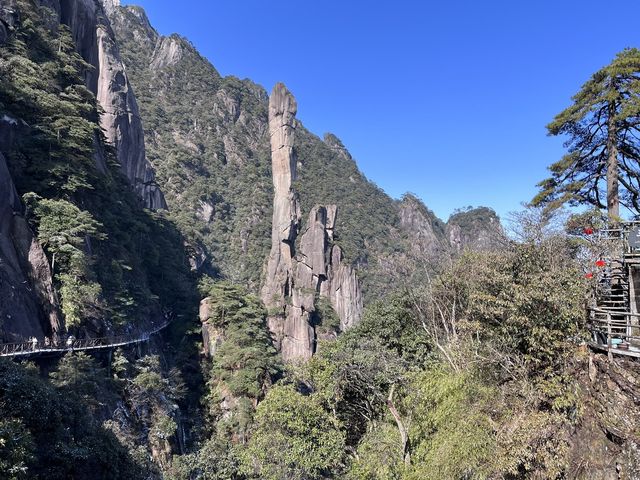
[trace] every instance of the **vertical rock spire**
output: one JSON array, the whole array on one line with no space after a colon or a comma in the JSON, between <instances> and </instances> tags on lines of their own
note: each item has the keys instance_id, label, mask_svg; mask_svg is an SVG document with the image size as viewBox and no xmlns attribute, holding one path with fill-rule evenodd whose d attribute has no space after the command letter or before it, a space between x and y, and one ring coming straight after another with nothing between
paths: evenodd
<instances>
[{"instance_id":1,"label":"vertical rock spire","mask_svg":"<svg viewBox=\"0 0 640 480\"><path fill-rule=\"evenodd\" d=\"M266 269L266 280L262 292L262 299L269 312L268 319L269 327L285 360L296 358L307 358L313 353L313 330L308 321L308 315L302 316L298 310L288 303L294 284L294 266L295 242L299 227L300 211L298 199L292 183L296 177L296 161L294 149L297 105L293 96L282 83L277 83L273 90L269 102L269 123L274 191L272 227L272 245Z\"/></svg>"},{"instance_id":2,"label":"vertical rock spire","mask_svg":"<svg viewBox=\"0 0 640 480\"><path fill-rule=\"evenodd\" d=\"M337 211L336 206L317 206L312 209L304 232L299 239L300 251L296 252L296 240L299 234L301 214L297 195L293 186L296 176L297 161L294 149L297 105L295 99L282 83L278 83L274 88L269 101L269 123L274 191L272 229L272 246L266 268L266 278L262 293L262 299L268 310L269 327L284 360L308 359L315 351L316 333L314 327L315 305L316 299L321 296L328 298L341 320L341 330L348 328L359 321L362 308L362 298L358 281L352 268L342 263L342 252L338 246L331 246Z\"/></svg>"}]
</instances>

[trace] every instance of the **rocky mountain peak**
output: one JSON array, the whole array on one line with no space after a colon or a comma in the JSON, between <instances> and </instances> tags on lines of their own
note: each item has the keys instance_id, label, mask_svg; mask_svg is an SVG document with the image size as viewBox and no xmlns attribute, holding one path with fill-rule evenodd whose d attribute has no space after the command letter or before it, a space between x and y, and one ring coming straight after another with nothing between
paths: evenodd
<instances>
[{"instance_id":1,"label":"rocky mountain peak","mask_svg":"<svg viewBox=\"0 0 640 480\"><path fill-rule=\"evenodd\" d=\"M498 216L495 211L487 207L482 207L474 208L468 207L453 214L449 219L446 226L447 237L451 246L455 252L459 253L466 249L477 250L494 250L503 244L504 232Z\"/></svg>"},{"instance_id":2,"label":"rocky mountain peak","mask_svg":"<svg viewBox=\"0 0 640 480\"><path fill-rule=\"evenodd\" d=\"M412 253L416 255L429 257L442 250L446 243L445 232L445 225L432 211L428 209L418 197L410 193L406 193L403 197L399 204L399 208L400 226L409 236Z\"/></svg>"},{"instance_id":3,"label":"rocky mountain peak","mask_svg":"<svg viewBox=\"0 0 640 480\"><path fill-rule=\"evenodd\" d=\"M154 52L153 58L150 65L152 69L160 69L172 66L177 64L183 56L183 43L179 37L175 36L171 36L167 37L163 37L159 39Z\"/></svg>"},{"instance_id":4,"label":"rocky mountain peak","mask_svg":"<svg viewBox=\"0 0 640 480\"><path fill-rule=\"evenodd\" d=\"M324 138L324 142L330 149L336 153L345 160L352 161L353 159L351 155L340 139L335 135L331 133L325 133Z\"/></svg>"}]
</instances>

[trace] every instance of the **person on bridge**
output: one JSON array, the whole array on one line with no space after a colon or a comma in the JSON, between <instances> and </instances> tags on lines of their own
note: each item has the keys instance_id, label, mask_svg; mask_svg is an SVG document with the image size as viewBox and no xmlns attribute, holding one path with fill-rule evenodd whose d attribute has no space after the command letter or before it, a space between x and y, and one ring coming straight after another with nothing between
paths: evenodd
<instances>
[{"instance_id":1,"label":"person on bridge","mask_svg":"<svg viewBox=\"0 0 640 480\"><path fill-rule=\"evenodd\" d=\"M36 350L37 349L38 341L36 337L35 336L30 339L32 346L32 350Z\"/></svg>"},{"instance_id":2,"label":"person on bridge","mask_svg":"<svg viewBox=\"0 0 640 480\"><path fill-rule=\"evenodd\" d=\"M67 348L73 348L73 345L75 341L75 337L72 335L70 335L67 339L66 344Z\"/></svg>"}]
</instances>

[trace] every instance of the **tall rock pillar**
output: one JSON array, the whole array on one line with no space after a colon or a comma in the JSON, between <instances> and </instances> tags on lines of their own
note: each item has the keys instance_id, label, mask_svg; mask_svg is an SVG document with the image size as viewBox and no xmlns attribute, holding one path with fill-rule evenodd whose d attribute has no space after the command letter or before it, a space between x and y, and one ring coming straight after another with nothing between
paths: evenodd
<instances>
[{"instance_id":1,"label":"tall rock pillar","mask_svg":"<svg viewBox=\"0 0 640 480\"><path fill-rule=\"evenodd\" d=\"M272 227L272 245L266 269L266 278L262 293L262 299L268 310L268 325L285 360L310 357L313 351L314 333L306 315L301 314L300 309L293 308L289 301L294 284L294 267L295 245L300 219L300 210L298 200L292 184L296 177L296 161L294 147L297 105L293 96L282 83L277 83L273 90L269 102L269 123L274 191Z\"/></svg>"},{"instance_id":2,"label":"tall rock pillar","mask_svg":"<svg viewBox=\"0 0 640 480\"><path fill-rule=\"evenodd\" d=\"M301 211L293 183L296 178L296 160L294 148L297 105L293 97L283 84L279 83L274 87L269 104L269 123L274 191L272 234L272 245L266 268L266 278L262 293L262 299L268 310L268 324L280 352L285 361L309 359L315 350L316 334L314 326L319 320L316 302L319 297L326 297L340 319L340 330L346 330L359 321L362 309L362 297L358 280L352 267L342 262L342 253L339 247L332 244L337 209L335 205L317 206L312 209L304 230L300 236L299 251L296 252L296 241L300 231Z\"/></svg>"}]
</instances>

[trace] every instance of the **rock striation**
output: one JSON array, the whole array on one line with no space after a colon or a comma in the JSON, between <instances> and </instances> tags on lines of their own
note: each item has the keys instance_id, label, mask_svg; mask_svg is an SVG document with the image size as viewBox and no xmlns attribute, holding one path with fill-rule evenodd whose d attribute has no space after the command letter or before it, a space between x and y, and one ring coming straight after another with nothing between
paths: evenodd
<instances>
[{"instance_id":1,"label":"rock striation","mask_svg":"<svg viewBox=\"0 0 640 480\"><path fill-rule=\"evenodd\" d=\"M297 196L292 183L296 177L296 159L293 147L295 136L297 105L295 99L282 83L278 83L274 88L269 101L269 130L271 147L272 175L274 189L272 223L272 244L266 268L265 282L262 292L262 299L269 312L268 326L284 359L301 358L310 358L314 347L314 332L309 320L308 311L304 311L299 298L296 306L288 304L292 297L294 285L294 267L295 245L301 215Z\"/></svg>"},{"instance_id":2,"label":"rock striation","mask_svg":"<svg viewBox=\"0 0 640 480\"><path fill-rule=\"evenodd\" d=\"M155 171L146 159L144 134L137 103L121 60L111 27L106 20L99 23L96 30L98 54L98 68L99 74L96 93L98 101L104 111L101 117L101 125L109 142L115 146L122 170L147 208L155 210L167 208L163 193L155 182Z\"/></svg>"},{"instance_id":3,"label":"rock striation","mask_svg":"<svg viewBox=\"0 0 640 480\"><path fill-rule=\"evenodd\" d=\"M315 306L310 302L315 300L318 295L329 300L332 307L340 320L340 330L344 331L355 325L361 317L363 305L363 300L359 282L355 271L352 266L343 262L343 254L341 248L337 245L332 245L333 233L337 216L337 207L334 205L314 207L310 213L306 228L301 237L300 248L296 264L297 269L296 274L297 283L294 298L294 306L296 297L306 300L298 303L304 306L310 306L310 311L315 312ZM311 292L315 293L311 299Z\"/></svg>"},{"instance_id":4,"label":"rock striation","mask_svg":"<svg viewBox=\"0 0 640 480\"><path fill-rule=\"evenodd\" d=\"M336 205L314 207L310 212L308 221L299 239L299 251L295 252L300 226L301 213L297 194L293 186L296 176L297 161L294 149L297 105L293 95L279 82L274 88L269 101L269 124L274 192L272 226L272 245L266 268L262 299L268 310L268 325L284 360L309 359L315 350L317 335L315 328L318 322L316 303L320 296L328 299L340 319L340 329L345 330L359 321L362 309L362 297L358 280L352 267L344 264L340 247L332 244L337 212Z\"/></svg>"}]
</instances>

